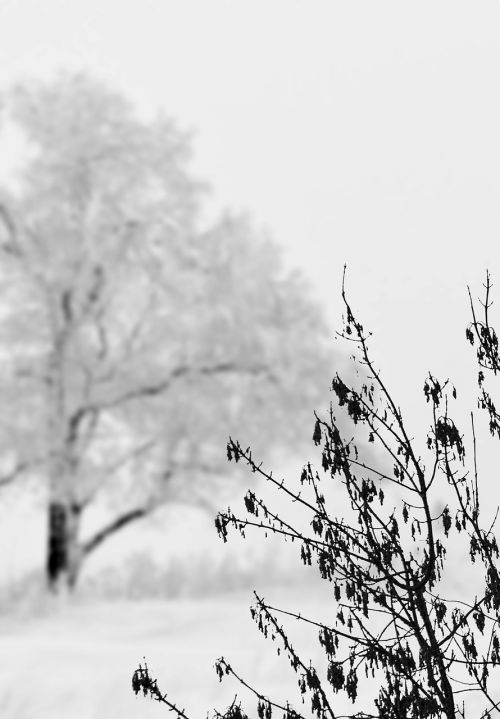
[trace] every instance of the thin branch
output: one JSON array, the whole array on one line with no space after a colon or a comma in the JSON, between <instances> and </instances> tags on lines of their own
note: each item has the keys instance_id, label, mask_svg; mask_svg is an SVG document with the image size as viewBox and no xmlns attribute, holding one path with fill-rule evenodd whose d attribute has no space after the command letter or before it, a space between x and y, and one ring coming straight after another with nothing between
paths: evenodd
<instances>
[{"instance_id":1,"label":"thin branch","mask_svg":"<svg viewBox=\"0 0 500 719\"><path fill-rule=\"evenodd\" d=\"M168 390L175 381L190 375L207 376L234 374L266 375L275 381L275 377L270 367L266 365L256 364L247 366L233 362L222 362L203 366L181 365L172 370L168 376L157 381L134 388L108 400L96 400L81 408L80 412L84 413L115 408L133 400L159 396Z\"/></svg>"},{"instance_id":2,"label":"thin branch","mask_svg":"<svg viewBox=\"0 0 500 719\"><path fill-rule=\"evenodd\" d=\"M141 519L151 514L158 506L151 502L146 505L125 512L114 519L97 532L88 540L82 546L82 551L85 557L96 549L107 539L121 529L139 519Z\"/></svg>"},{"instance_id":3,"label":"thin branch","mask_svg":"<svg viewBox=\"0 0 500 719\"><path fill-rule=\"evenodd\" d=\"M47 461L47 456L41 457L29 460L22 460L18 462L14 468L5 474L0 476L0 488L10 484L21 475L29 471L35 467L45 464Z\"/></svg>"},{"instance_id":4,"label":"thin branch","mask_svg":"<svg viewBox=\"0 0 500 719\"><path fill-rule=\"evenodd\" d=\"M476 435L475 433L474 418L473 412L471 410L471 420L473 440L473 450L474 472L474 495L475 511L479 513L479 504L478 481L477 458Z\"/></svg>"}]
</instances>

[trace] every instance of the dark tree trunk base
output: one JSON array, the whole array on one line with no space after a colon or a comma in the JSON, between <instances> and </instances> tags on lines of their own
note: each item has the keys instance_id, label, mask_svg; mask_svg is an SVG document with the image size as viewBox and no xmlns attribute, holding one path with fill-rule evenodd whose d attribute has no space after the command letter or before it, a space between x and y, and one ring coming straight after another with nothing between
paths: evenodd
<instances>
[{"instance_id":1,"label":"dark tree trunk base","mask_svg":"<svg viewBox=\"0 0 500 719\"><path fill-rule=\"evenodd\" d=\"M62 587L72 590L76 584L79 566L79 552L77 535L78 527L79 511L70 507L66 504L61 502L51 502L49 506L48 519L48 546L46 573L49 590L57 593Z\"/></svg>"}]
</instances>

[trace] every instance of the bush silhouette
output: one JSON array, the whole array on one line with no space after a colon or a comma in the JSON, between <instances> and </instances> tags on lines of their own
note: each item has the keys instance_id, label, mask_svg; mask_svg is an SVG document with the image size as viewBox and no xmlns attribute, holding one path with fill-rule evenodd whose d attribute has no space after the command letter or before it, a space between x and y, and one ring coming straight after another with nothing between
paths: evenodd
<instances>
[{"instance_id":1,"label":"bush silhouette","mask_svg":"<svg viewBox=\"0 0 500 719\"><path fill-rule=\"evenodd\" d=\"M312 438L321 455L322 475L309 463L303 468L298 486L292 487L265 470L239 442L229 439L227 451L229 461L242 462L303 509L306 531L275 512L251 490L245 496L246 516L238 517L230 509L217 515L216 529L225 543L231 529L244 534L251 527L296 543L304 565L317 564L321 578L332 585L333 621L327 624L295 612L272 607L256 592L252 615L258 627L288 661L298 681L298 701L279 702L264 695L221 657L215 666L220 679L232 675L257 700L256 715L261 719L279 715L287 719L310 717L337 719L334 700L340 691L358 705L364 676L377 679L378 692L371 707L343 717L391 719L466 718L464 695L479 694L484 702L481 719L488 719L500 706L491 689L490 674L500 662L500 579L498 571L498 548L491 523L486 529L480 523L480 503L474 418L471 412L471 468L467 470L464 436L453 418L452 406L457 394L449 380L440 381L430 373L423 384L424 397L430 408L431 425L421 444L410 435L400 409L372 359L368 344L370 335L356 317L347 298L343 280L344 326L339 334L355 348L353 359L365 369L360 387L346 384L337 373L331 386L336 402L327 417L316 416ZM479 312L469 290L472 318L465 337L475 347L479 368L479 406L487 412L491 436L500 438L500 416L486 387L486 373L496 375L500 368L497 336L490 322L492 280L487 273L484 297ZM453 601L442 594L446 553L456 551L462 563L461 544L466 557L484 572L484 584L469 586L470 595ZM301 657L280 621L286 616L308 624L318 635L326 660L326 672ZM187 715L163 694L144 663L133 673L133 689L161 702L182 719ZM342 484L352 509L353 524L335 516L327 491L332 479ZM224 713L214 713L220 719L246 719L248 715L236 699ZM334 412L346 412L353 426L355 439L343 437ZM447 501L440 511L433 510L438 484L447 491Z\"/></svg>"}]
</instances>

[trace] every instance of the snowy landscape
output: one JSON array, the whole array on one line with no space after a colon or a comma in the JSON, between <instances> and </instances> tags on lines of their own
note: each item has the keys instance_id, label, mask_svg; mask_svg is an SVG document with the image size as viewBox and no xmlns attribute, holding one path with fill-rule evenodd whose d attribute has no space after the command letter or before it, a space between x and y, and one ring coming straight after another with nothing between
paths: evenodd
<instances>
[{"instance_id":1,"label":"snowy landscape","mask_svg":"<svg viewBox=\"0 0 500 719\"><path fill-rule=\"evenodd\" d=\"M276 655L276 645L261 635L248 610L254 601L253 589L276 607L297 611L315 620L330 622L334 606L332 586L320 579L316 567L304 568L296 545L284 545L274 538L266 540L255 531L244 541L234 535L225 546L208 522L198 536L188 523L200 523L196 513L188 513L179 524L188 525L183 536L178 527L168 532L158 519L155 526L128 532L88 568L81 587L74 597L49 597L36 581L3 580L4 599L0 626L0 715L9 719L100 719L129 719L167 716L167 708L132 692L131 681L133 671L146 660L162 691L192 719L227 709L237 693L247 711L253 711L256 699L229 677L220 683L213 666L222 654L244 679L277 700L289 699L308 714L309 699L301 705L296 679L285 657ZM316 630L292 619L288 624L292 643L321 670L326 663ZM464 558L457 554L451 557L442 594L459 599L474 576L468 568L464 577ZM24 537L32 535L33 544L25 558L25 576L36 555L36 510L25 514ZM339 713L352 711L352 704L340 693L334 701ZM376 697L376 681L362 679L363 696ZM176 559L172 544L183 545L182 572ZM2 528L10 524L4 512ZM107 573L114 574L114 581L106 581ZM370 702L364 702L361 708L368 710ZM9 539L2 534L2 547ZM17 585L14 603L11 595ZM38 530L43 530L40 516Z\"/></svg>"},{"instance_id":2,"label":"snowy landscape","mask_svg":"<svg viewBox=\"0 0 500 719\"><path fill-rule=\"evenodd\" d=\"M277 698L298 697L295 678L283 657L277 657L273 647L267 647L250 616L251 591L241 591L197 600L78 603L59 608L56 615L3 621L0 644L2 687L0 694L0 714L11 719L63 719L70 716L76 719L160 717L168 714L165 707L132 692L131 683L132 673L145 658L164 692L191 717L203 717L214 709L225 710L237 693L253 712L255 702L246 692L228 679L220 684L214 669L214 661L222 655L247 678ZM272 587L261 593L284 606L299 606L310 611L324 610L328 607L327 597L312 596L308 588L290 589ZM320 658L320 645L313 635L308 654L313 661Z\"/></svg>"},{"instance_id":3,"label":"snowy landscape","mask_svg":"<svg viewBox=\"0 0 500 719\"><path fill-rule=\"evenodd\" d=\"M266 699L292 703L305 719L338 718L373 709L380 689L381 715L431 716L443 719L491 719L480 712L498 693L500 585L496 553L500 424L500 251L500 2L496 0L376 0L239 0L0 0L0 719L179 719L168 707L133 691L132 674L145 662L162 692L191 719L225 713L237 694L249 716L270 719ZM277 614L304 663L296 676L274 636L264 637L250 611L254 593L291 614ZM221 655L262 700L228 675L220 682L213 664ZM466 700L467 714L460 714L464 677L482 688ZM323 677L327 695L315 683L314 666ZM326 626L306 625L294 612ZM435 581L446 550L442 582Z\"/></svg>"}]
</instances>

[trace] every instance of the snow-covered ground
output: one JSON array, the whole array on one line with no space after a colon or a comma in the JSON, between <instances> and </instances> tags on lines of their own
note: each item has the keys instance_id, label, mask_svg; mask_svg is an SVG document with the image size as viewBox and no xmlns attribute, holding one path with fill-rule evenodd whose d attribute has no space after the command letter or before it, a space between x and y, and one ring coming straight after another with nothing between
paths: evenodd
<instances>
[{"instance_id":1,"label":"snow-covered ground","mask_svg":"<svg viewBox=\"0 0 500 719\"><path fill-rule=\"evenodd\" d=\"M297 697L295 677L283 656L278 657L272 643L260 634L250 615L251 592L238 592L204 600L85 603L79 602L64 606L43 616L10 618L0 622L0 716L5 719L125 719L168 716L167 708L133 693L131 687L132 672L145 657L161 688L193 718L206 716L207 711L227 708L237 691L253 715L256 703L230 679L219 682L213 667L214 662L221 654L246 678L277 698ZM263 590L264 597L282 606L294 607L324 616L329 607L328 594L321 588L275 588ZM299 646L304 646L305 657L318 661L322 656L316 633L295 622L294 635Z\"/></svg>"},{"instance_id":2,"label":"snow-covered ground","mask_svg":"<svg viewBox=\"0 0 500 719\"><path fill-rule=\"evenodd\" d=\"M214 708L225 710L237 693L250 716L256 716L254 699L234 680L226 678L220 684L214 670L214 661L222 654L243 678L276 700L290 699L305 716L311 716L309 700L301 706L294 674L283 655L277 657L276 644L261 635L250 615L249 607L253 599L251 591L237 591L203 600L79 601L46 607L38 616L33 612L0 618L0 718L5 719L144 719L171 716L166 707L134 693L131 687L132 672L146 659L152 676L157 677L161 690L193 719L212 716ZM301 611L303 616L325 621L332 616L331 586L311 580L301 587L256 587L269 603L279 607ZM290 620L287 626L292 643L307 663L309 659L321 672L325 659L315 630L296 620ZM360 676L359 701L353 706L342 693L333 698L336 715L374 708L368 699L375 696L375 683Z\"/></svg>"},{"instance_id":3,"label":"snow-covered ground","mask_svg":"<svg viewBox=\"0 0 500 719\"><path fill-rule=\"evenodd\" d=\"M244 678L276 700L299 700L295 676L284 657L276 655L276 645L262 636L250 616L249 607L253 600L251 589L229 591L229 582L237 567L260 566L253 587L275 606L296 610L319 620L331 621L334 610L330 586L316 578L316 570L303 568L298 557L298 546L271 540L254 533L243 542L234 532L226 545L220 542L209 519L194 512L167 509L147 525L139 523L109 541L89 562L82 577L82 590L72 602L62 601L57 605L43 600L32 583L25 588L29 596L20 595L15 608L0 605L0 719L143 719L170 716L166 707L132 693L131 674L145 658L161 689L192 719L203 718L215 708L223 711L238 693L251 716L255 715L255 700L228 678L219 684L213 664L222 654ZM3 502L0 508L0 587L15 584L28 569L43 566L45 519L36 502L31 506L23 496L22 506ZM154 591L154 582L162 583L163 572L175 558L198 598L176 597L160 589L158 599L105 599L93 588L102 589L103 574L114 573L115 580L122 578L140 590ZM291 638L303 657L321 668L325 659L315 631L293 620ZM450 557L446 596L466 598L465 585L473 579L467 554ZM304 580L302 585L277 586L271 581L288 562ZM354 706L341 695L334 699L337 715L371 708L368 701ZM214 573L225 579L209 592L202 591ZM362 676L359 683L365 697L374 695ZM164 575L170 583L175 575ZM242 500L231 505L237 510Z\"/></svg>"},{"instance_id":4,"label":"snow-covered ground","mask_svg":"<svg viewBox=\"0 0 500 719\"><path fill-rule=\"evenodd\" d=\"M34 582L22 583L27 572L43 568L46 530L43 503L26 496L5 498L0 509L0 589L11 591L16 584L24 588L13 607L0 603L0 719L121 719L169 716L166 707L132 693L131 675L145 657L162 690L185 709L190 718L204 717L216 707L221 710L229 705L240 688L228 679L220 685L214 669L214 661L223 654L244 677L278 698L297 697L296 678L284 657L277 657L274 646L263 638L250 616L249 607L253 600L251 589L229 591L232 578L246 568L257 567L256 589L280 606L302 610L318 606L331 613L330 597L318 580L311 586L311 574L300 564L298 546L266 539L258 532L244 541L235 534L226 545L218 538L210 519L194 510L167 508L148 523L138 522L106 543L85 566L76 600L50 604ZM115 584L123 580L136 597L155 590L155 581L162 595L161 581L173 582L172 563L182 575L175 580L183 587L187 576L197 598L164 598L129 601L123 598L103 599L102 589L109 574ZM305 572L303 587L272 588L273 580L291 560L298 574ZM305 646L305 656L314 660L322 656L316 634L299 625L298 638ZM251 698L247 707L253 712L256 703ZM214 588L213 576L222 578ZM232 505L236 510L242 499Z\"/></svg>"}]
</instances>

